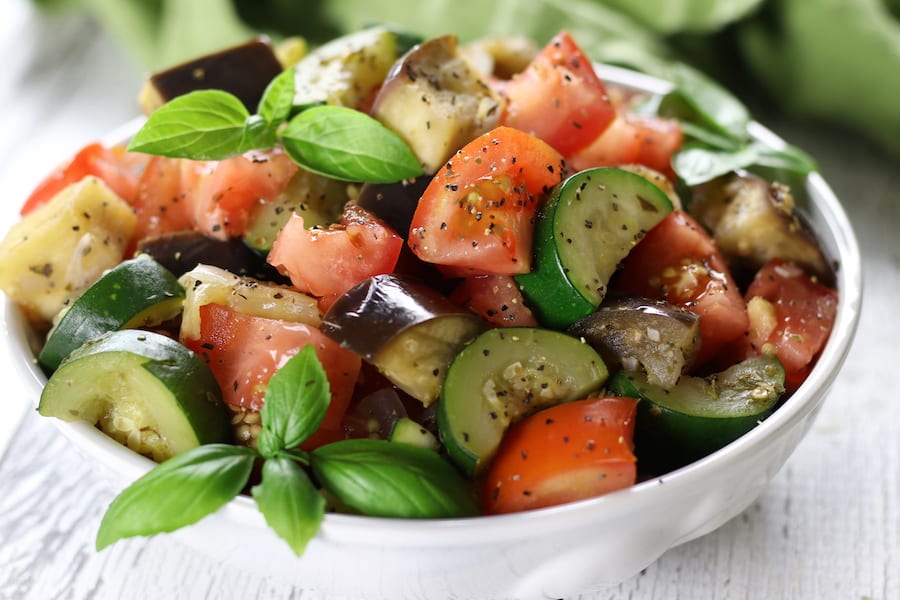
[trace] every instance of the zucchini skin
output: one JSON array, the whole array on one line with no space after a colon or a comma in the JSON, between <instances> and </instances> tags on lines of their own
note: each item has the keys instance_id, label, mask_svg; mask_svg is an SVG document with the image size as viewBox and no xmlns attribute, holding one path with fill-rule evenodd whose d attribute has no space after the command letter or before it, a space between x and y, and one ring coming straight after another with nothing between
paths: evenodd
<instances>
[{"instance_id":1,"label":"zucchini skin","mask_svg":"<svg viewBox=\"0 0 900 600\"><path fill-rule=\"evenodd\" d=\"M672 390L666 390L648 383L643 374L620 371L609 380L608 388L612 393L639 399L635 433L635 450L641 470L647 473L660 473L684 466L718 450L751 430L774 411L784 391L784 370L777 357L764 355L749 358L723 371L704 378L684 376Z\"/></svg>"},{"instance_id":2,"label":"zucchini skin","mask_svg":"<svg viewBox=\"0 0 900 600\"><path fill-rule=\"evenodd\" d=\"M651 228L673 210L673 204L662 190L643 176L625 169L602 167L583 171L570 177L557 187L551 199L539 214L535 237L534 268L530 273L515 276L525 299L542 324L553 329L561 330L596 310L605 297L608 284L618 265Z\"/></svg>"},{"instance_id":3,"label":"zucchini skin","mask_svg":"<svg viewBox=\"0 0 900 600\"><path fill-rule=\"evenodd\" d=\"M45 370L51 372L58 368L63 359L83 344L105 333L128 327L156 324L180 314L185 293L175 276L149 256L142 255L136 258L125 261L106 273L77 299L50 333L45 344L38 357L38 361Z\"/></svg>"}]
</instances>

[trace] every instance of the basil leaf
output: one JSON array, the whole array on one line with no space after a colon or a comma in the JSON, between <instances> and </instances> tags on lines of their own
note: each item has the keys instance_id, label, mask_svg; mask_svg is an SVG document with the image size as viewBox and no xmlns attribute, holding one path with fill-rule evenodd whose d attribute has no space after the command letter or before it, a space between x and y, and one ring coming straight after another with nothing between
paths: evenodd
<instances>
[{"instance_id":1,"label":"basil leaf","mask_svg":"<svg viewBox=\"0 0 900 600\"><path fill-rule=\"evenodd\" d=\"M260 452L267 458L275 456L279 450L293 448L297 446L318 429L330 403L330 388L328 379L312 345L307 345L274 373L267 386L264 405L261 410L261 429L258 441Z\"/></svg>"},{"instance_id":2,"label":"basil leaf","mask_svg":"<svg viewBox=\"0 0 900 600\"><path fill-rule=\"evenodd\" d=\"M422 168L410 149L397 135L369 116L349 108L334 106L315 106L304 111L292 119L280 134L280 140L286 151L295 162L306 169L332 178L349 181L364 181L376 183L391 183L422 175Z\"/></svg>"},{"instance_id":3,"label":"basil leaf","mask_svg":"<svg viewBox=\"0 0 900 600\"><path fill-rule=\"evenodd\" d=\"M672 161L672 166L677 175L689 186L700 184L737 169L745 168L755 163L758 157L758 148L754 145L746 146L736 151L725 151L712 149L705 146L694 144L690 144L685 146L674 155Z\"/></svg>"},{"instance_id":4,"label":"basil leaf","mask_svg":"<svg viewBox=\"0 0 900 600\"><path fill-rule=\"evenodd\" d=\"M268 525L282 538L287 542L296 555L302 555L308 542L316 535L325 511L325 500L312 483L305 471L289 458L274 458L265 461L262 468L262 484L253 487L251 492Z\"/></svg>"},{"instance_id":5,"label":"basil leaf","mask_svg":"<svg viewBox=\"0 0 900 600\"><path fill-rule=\"evenodd\" d=\"M787 145L784 149L777 150L766 147L759 147L756 165L790 171L794 173L805 174L816 171L818 167L814 159L808 154L796 147Z\"/></svg>"},{"instance_id":6,"label":"basil leaf","mask_svg":"<svg viewBox=\"0 0 900 600\"><path fill-rule=\"evenodd\" d=\"M218 90L201 90L177 97L160 107L150 115L147 121L132 139L127 150L170 157L203 160L220 160L239 153L245 133L245 123L250 115L245 107L234 95Z\"/></svg>"},{"instance_id":7,"label":"basil leaf","mask_svg":"<svg viewBox=\"0 0 900 600\"><path fill-rule=\"evenodd\" d=\"M274 127L287 120L290 116L295 89L295 68L290 67L274 78L267 87L260 101L257 112L266 122L270 127Z\"/></svg>"},{"instance_id":8,"label":"basil leaf","mask_svg":"<svg viewBox=\"0 0 900 600\"><path fill-rule=\"evenodd\" d=\"M311 465L315 476L324 489L345 505L367 515L386 517L419 518L444 518L478 515L479 511L467 481L448 463L433 451L405 444L392 443L384 440L353 439L331 443L311 451Z\"/></svg>"},{"instance_id":9,"label":"basil leaf","mask_svg":"<svg viewBox=\"0 0 900 600\"><path fill-rule=\"evenodd\" d=\"M694 123L686 121L681 121L680 123L683 134L687 137L698 141L714 149L734 151L740 149L741 145L731 138L723 136Z\"/></svg>"},{"instance_id":10,"label":"basil leaf","mask_svg":"<svg viewBox=\"0 0 900 600\"><path fill-rule=\"evenodd\" d=\"M198 447L182 453L158 465L127 488L112 501L103 518L96 539L96 549L100 550L123 538L171 531L196 522L217 510L236 496L247 483L256 455L255 451L249 448L224 444L212 444Z\"/></svg>"},{"instance_id":11,"label":"basil leaf","mask_svg":"<svg viewBox=\"0 0 900 600\"><path fill-rule=\"evenodd\" d=\"M753 167L767 167L804 175L818 169L815 161L806 153L792 146L777 150L758 142L732 150L723 150L712 148L702 144L687 144L673 157L672 166L678 176L688 185L696 185L737 169L745 169Z\"/></svg>"},{"instance_id":12,"label":"basil leaf","mask_svg":"<svg viewBox=\"0 0 900 600\"><path fill-rule=\"evenodd\" d=\"M663 97L660 103L659 115L674 117L686 122L693 122L727 137L737 140L748 140L747 127L751 119L748 109L728 91L699 71L679 63L675 63L667 75L675 85L674 90Z\"/></svg>"}]
</instances>

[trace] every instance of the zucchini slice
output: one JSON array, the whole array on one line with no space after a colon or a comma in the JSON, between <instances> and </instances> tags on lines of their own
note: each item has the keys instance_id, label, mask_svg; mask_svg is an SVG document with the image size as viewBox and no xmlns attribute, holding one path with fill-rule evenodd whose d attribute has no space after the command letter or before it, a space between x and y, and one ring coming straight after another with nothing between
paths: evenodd
<instances>
[{"instance_id":1,"label":"zucchini slice","mask_svg":"<svg viewBox=\"0 0 900 600\"><path fill-rule=\"evenodd\" d=\"M50 372L54 371L65 357L86 342L108 332L128 328L136 328L156 325L174 317L181 312L185 292L174 275L149 256L143 255L121 263L106 273L80 296L63 315L51 332L38 358L39 363Z\"/></svg>"},{"instance_id":2,"label":"zucchini slice","mask_svg":"<svg viewBox=\"0 0 900 600\"><path fill-rule=\"evenodd\" d=\"M201 358L177 342L161 334L133 329L111 332L86 343L71 354L50 378L42 393L38 409L40 414L68 421L82 420L98 426L107 434L132 449L159 462L201 444L233 441L229 410L222 401L220 389L212 373Z\"/></svg>"},{"instance_id":3,"label":"zucchini slice","mask_svg":"<svg viewBox=\"0 0 900 600\"><path fill-rule=\"evenodd\" d=\"M640 174L617 168L596 168L580 172L562 183L539 216L535 236L535 269L530 273L515 276L525 298L543 324L556 329L564 329L576 320L593 312L605 297L608 283L618 265L645 234L673 209L672 203L661 189Z\"/></svg>"},{"instance_id":4,"label":"zucchini slice","mask_svg":"<svg viewBox=\"0 0 900 600\"><path fill-rule=\"evenodd\" d=\"M635 432L635 451L642 471L660 472L685 465L718 450L747 432L773 412L784 390L784 368L775 356L764 355L749 358L719 373L704 377L683 376L670 391L649 383L643 373L620 371L610 379L608 387L612 393L640 399Z\"/></svg>"},{"instance_id":5,"label":"zucchini slice","mask_svg":"<svg viewBox=\"0 0 900 600\"><path fill-rule=\"evenodd\" d=\"M538 328L515 327L488 330L463 349L451 363L443 385L437 413L438 428L451 459L465 472L472 476L484 468L496 451L506 430L512 424L541 409L564 402L585 398L600 389L606 380L608 373L605 363L592 347L567 334Z\"/></svg>"}]
</instances>

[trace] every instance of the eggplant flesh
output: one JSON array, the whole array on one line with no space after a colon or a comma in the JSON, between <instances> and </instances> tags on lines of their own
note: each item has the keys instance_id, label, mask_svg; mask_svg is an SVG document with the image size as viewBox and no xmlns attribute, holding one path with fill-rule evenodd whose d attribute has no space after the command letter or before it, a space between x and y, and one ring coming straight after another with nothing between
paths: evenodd
<instances>
[{"instance_id":1,"label":"eggplant flesh","mask_svg":"<svg viewBox=\"0 0 900 600\"><path fill-rule=\"evenodd\" d=\"M760 177L746 173L734 173L717 179L695 190L690 205L691 211L705 227L711 231L714 240L733 269L739 273L744 270L751 275L772 258L780 257L798 264L810 273L828 282L831 272L828 262L808 228L797 213L793 196L787 187L778 183L770 183Z\"/></svg>"},{"instance_id":2,"label":"eggplant flesh","mask_svg":"<svg viewBox=\"0 0 900 600\"><path fill-rule=\"evenodd\" d=\"M650 384L666 389L672 389L686 370L690 367L700 343L699 328L699 318L696 314L666 302L643 298L624 298L606 303L595 312L570 325L569 333L582 338L595 348L611 369L618 368L628 372L644 371Z\"/></svg>"},{"instance_id":3,"label":"eggplant flesh","mask_svg":"<svg viewBox=\"0 0 900 600\"><path fill-rule=\"evenodd\" d=\"M323 318L320 328L326 335L371 363L392 383L428 407L437 399L449 363L463 346L487 327L483 320L425 285L392 275L378 275L365 280L338 298Z\"/></svg>"},{"instance_id":4,"label":"eggplant flesh","mask_svg":"<svg viewBox=\"0 0 900 600\"><path fill-rule=\"evenodd\" d=\"M497 126L504 102L478 75L460 53L455 36L441 36L416 46L394 64L374 100L371 115L399 135L409 146L427 173L433 174L464 144Z\"/></svg>"}]
</instances>

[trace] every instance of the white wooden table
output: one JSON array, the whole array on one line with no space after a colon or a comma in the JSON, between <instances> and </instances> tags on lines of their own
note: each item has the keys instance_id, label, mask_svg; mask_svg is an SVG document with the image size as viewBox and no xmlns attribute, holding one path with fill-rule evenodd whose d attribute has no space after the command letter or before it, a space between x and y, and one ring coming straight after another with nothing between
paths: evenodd
<instances>
[{"instance_id":1,"label":"white wooden table","mask_svg":"<svg viewBox=\"0 0 900 600\"><path fill-rule=\"evenodd\" d=\"M897 392L900 333L900 167L854 137L835 130L773 118L766 123L789 140L808 149L819 160L824 175L845 202L860 239L864 258L865 302L857 341L812 431L760 499L744 513L706 537L673 549L640 575L613 588L582 597L596 599L794 599L895 600L900 598L900 397ZM0 599L94 598L322 598L318 593L304 592L301 582L283 582L227 567L192 552L167 537L126 541L98 554L92 546L101 515L113 495L52 425L29 410L21 425L11 418L32 400L8 384L15 379L5 361L0 429ZM137 113L135 98L141 74L97 28L83 20L52 21L35 14L27 0L3 0L0 6L0 208L4 232L31 186L49 167Z\"/></svg>"}]
</instances>

